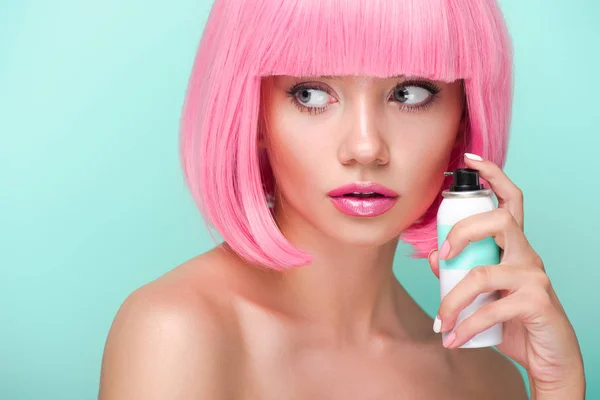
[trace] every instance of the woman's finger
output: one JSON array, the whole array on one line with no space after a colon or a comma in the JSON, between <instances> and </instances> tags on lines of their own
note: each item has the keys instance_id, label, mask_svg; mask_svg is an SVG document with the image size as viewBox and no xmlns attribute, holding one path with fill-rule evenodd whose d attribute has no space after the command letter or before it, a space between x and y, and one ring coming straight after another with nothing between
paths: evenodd
<instances>
[{"instance_id":1,"label":"woman's finger","mask_svg":"<svg viewBox=\"0 0 600 400\"><path fill-rule=\"evenodd\" d=\"M517 318L526 325L551 324L550 320L556 317L559 313L553 303L551 294L541 286L525 288L491 303L486 304L471 315L464 319L445 339L444 346L452 348L460 347L476 335L488 329L498 323L505 322Z\"/></svg>"},{"instance_id":2,"label":"woman's finger","mask_svg":"<svg viewBox=\"0 0 600 400\"><path fill-rule=\"evenodd\" d=\"M511 251L518 250L526 251L529 245L521 229L510 212L505 209L498 208L493 210L473 215L459 221L451 228L444 242L440 248L439 259L445 260L450 259L456 256L471 242L479 241L489 237L493 237L495 242L500 248L505 250L509 241L511 245Z\"/></svg>"},{"instance_id":3,"label":"woman's finger","mask_svg":"<svg viewBox=\"0 0 600 400\"><path fill-rule=\"evenodd\" d=\"M465 155L465 162L468 167L478 170L480 177L487 181L498 199L499 207L508 209L514 217L519 226L523 227L524 220L523 211L523 194L520 188L515 184L508 177L498 165L488 160L482 160L479 156L467 153Z\"/></svg>"},{"instance_id":4,"label":"woman's finger","mask_svg":"<svg viewBox=\"0 0 600 400\"><path fill-rule=\"evenodd\" d=\"M448 335L443 343L444 347L451 348L460 347L476 335L490 328L498 323L507 321L517 317L523 312L523 307L530 307L527 303L518 298L516 295L511 295L485 305L460 323L453 332Z\"/></svg>"},{"instance_id":5,"label":"woman's finger","mask_svg":"<svg viewBox=\"0 0 600 400\"><path fill-rule=\"evenodd\" d=\"M469 271L444 297L441 301L437 316L441 321L441 332L446 332L451 330L455 325L460 313L476 299L480 294L498 291L503 291L509 294L516 292L520 287L530 284L537 285L537 274L542 273L541 271L514 265L492 265L490 266L478 266Z\"/></svg>"}]
</instances>

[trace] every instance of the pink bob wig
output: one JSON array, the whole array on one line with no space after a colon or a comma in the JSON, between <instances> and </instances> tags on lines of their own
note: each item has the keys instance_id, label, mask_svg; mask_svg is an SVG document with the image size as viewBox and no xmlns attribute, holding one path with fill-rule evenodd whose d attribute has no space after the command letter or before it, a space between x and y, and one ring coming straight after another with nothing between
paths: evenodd
<instances>
[{"instance_id":1,"label":"pink bob wig","mask_svg":"<svg viewBox=\"0 0 600 400\"><path fill-rule=\"evenodd\" d=\"M261 129L261 78L272 75L315 76L322 75L365 75L381 77L408 75L449 82L462 79L466 102L465 131L458 137L463 138L453 152L448 170L462 166L462 152L472 152L503 166L506 155L512 103L512 44L502 15L496 0L215 0L198 47L187 90L180 123L182 167L192 195L210 228L214 227L233 250L250 263L279 270L307 264L312 260L311 255L292 245L278 229L268 202L274 186L273 175L264 156L258 149L257 142ZM425 257L436 245L436 213L441 199L439 195L424 215L401 233L400 238L414 247L413 257Z\"/></svg>"}]
</instances>

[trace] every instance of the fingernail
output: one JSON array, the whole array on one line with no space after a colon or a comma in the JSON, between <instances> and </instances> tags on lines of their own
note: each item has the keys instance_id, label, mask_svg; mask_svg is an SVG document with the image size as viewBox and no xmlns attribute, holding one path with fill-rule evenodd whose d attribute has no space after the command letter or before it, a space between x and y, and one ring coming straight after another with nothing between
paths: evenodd
<instances>
[{"instance_id":1,"label":"fingernail","mask_svg":"<svg viewBox=\"0 0 600 400\"><path fill-rule=\"evenodd\" d=\"M432 254L436 249L434 249L436 248L432 249L429 253L427 257L428 259L429 260Z\"/></svg>"},{"instance_id":2,"label":"fingernail","mask_svg":"<svg viewBox=\"0 0 600 400\"><path fill-rule=\"evenodd\" d=\"M448 241L446 240L445 240L442 245L439 252L438 257L440 259L445 260L448 255L450 251L450 246Z\"/></svg>"},{"instance_id":3,"label":"fingernail","mask_svg":"<svg viewBox=\"0 0 600 400\"><path fill-rule=\"evenodd\" d=\"M434 320L433 329L435 333L439 333L441 332L441 328L442 322L437 314Z\"/></svg>"},{"instance_id":4,"label":"fingernail","mask_svg":"<svg viewBox=\"0 0 600 400\"><path fill-rule=\"evenodd\" d=\"M451 332L446 338L443 342L443 346L447 348L453 343L456 337L456 333L455 332Z\"/></svg>"},{"instance_id":5,"label":"fingernail","mask_svg":"<svg viewBox=\"0 0 600 400\"><path fill-rule=\"evenodd\" d=\"M465 153L465 156L470 159L476 161L483 161L482 157L479 156L475 154L469 153Z\"/></svg>"}]
</instances>

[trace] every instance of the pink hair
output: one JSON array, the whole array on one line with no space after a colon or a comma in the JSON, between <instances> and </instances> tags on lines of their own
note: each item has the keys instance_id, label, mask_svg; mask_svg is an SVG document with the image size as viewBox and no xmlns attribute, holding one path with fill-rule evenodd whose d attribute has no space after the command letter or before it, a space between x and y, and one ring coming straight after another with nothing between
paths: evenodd
<instances>
[{"instance_id":1,"label":"pink hair","mask_svg":"<svg viewBox=\"0 0 600 400\"><path fill-rule=\"evenodd\" d=\"M197 51L181 117L181 154L184 173L192 195L207 222L215 228L235 252L250 262L279 270L311 262L310 255L292 245L278 229L266 200L273 186L273 177L257 147L260 124L261 77L273 75L366 75L384 77L403 74L450 82L463 78L468 113L464 141L451 156L450 169L462 166L462 152L472 152L503 166L507 149L512 102L512 45L500 9L494 0L215 0ZM401 235L401 239L413 246L413 257L423 257L437 245L436 214L442 197L438 196L425 214Z\"/></svg>"}]
</instances>

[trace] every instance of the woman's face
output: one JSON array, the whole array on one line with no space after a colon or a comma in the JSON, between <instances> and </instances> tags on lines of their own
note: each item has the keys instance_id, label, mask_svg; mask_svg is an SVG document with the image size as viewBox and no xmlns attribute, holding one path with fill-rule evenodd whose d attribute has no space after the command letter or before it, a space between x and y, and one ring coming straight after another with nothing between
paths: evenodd
<instances>
[{"instance_id":1,"label":"woman's face","mask_svg":"<svg viewBox=\"0 0 600 400\"><path fill-rule=\"evenodd\" d=\"M315 77L272 76L263 78L262 97L266 131L259 145L266 148L276 182L276 218L280 224L301 219L328 236L355 245L378 245L395 238L425 212L438 195L458 132L462 129L463 95L460 80L450 83L410 77L384 78L358 76Z\"/></svg>"}]
</instances>

